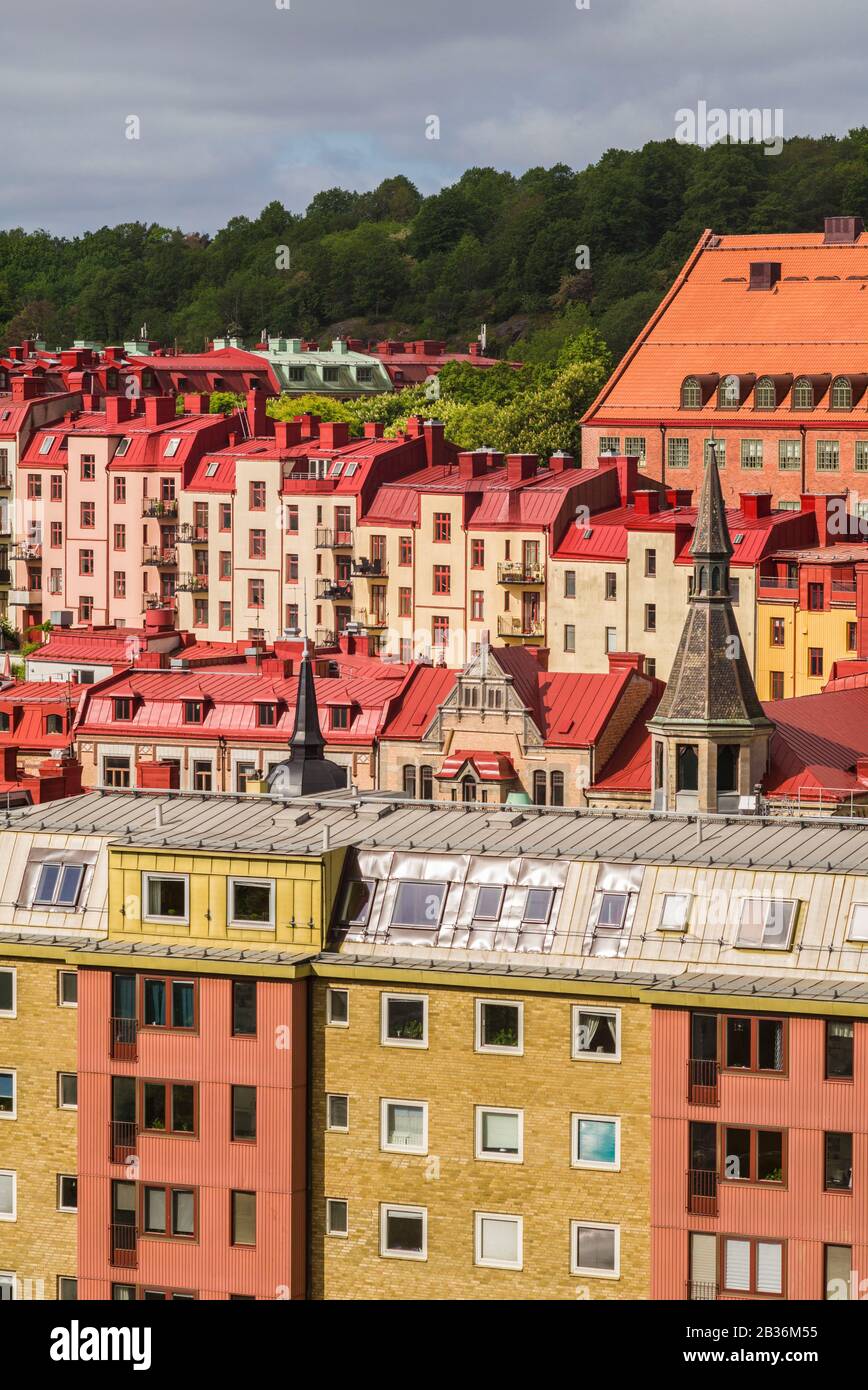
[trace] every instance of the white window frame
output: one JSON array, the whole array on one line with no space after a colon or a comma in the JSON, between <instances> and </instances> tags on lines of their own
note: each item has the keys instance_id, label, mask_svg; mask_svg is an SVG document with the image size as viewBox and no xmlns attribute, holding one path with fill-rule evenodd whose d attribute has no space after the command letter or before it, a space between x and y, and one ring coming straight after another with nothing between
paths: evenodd
<instances>
[{"instance_id":1,"label":"white window frame","mask_svg":"<svg viewBox=\"0 0 868 1390\"><path fill-rule=\"evenodd\" d=\"M620 1225L613 1223L579 1220L570 1220L570 1264L571 1274L586 1277L615 1280L620 1278ZM576 1236L578 1228L609 1230L615 1232L614 1267L612 1271L580 1266L576 1262L577 1241Z\"/></svg>"},{"instance_id":2,"label":"white window frame","mask_svg":"<svg viewBox=\"0 0 868 1390\"><path fill-rule=\"evenodd\" d=\"M190 924L190 878L189 874L142 871L142 920L145 921L178 926ZM151 881L181 881L184 885L184 893L185 909L183 917L164 916L150 913L148 909Z\"/></svg>"},{"instance_id":3,"label":"white window frame","mask_svg":"<svg viewBox=\"0 0 868 1390\"><path fill-rule=\"evenodd\" d=\"M326 998L326 1020L328 1026L335 1027L345 1028L349 1027L349 1015L350 1009L349 990L341 987L328 986ZM333 996L338 993L345 995L347 1003L347 1016L345 1020L335 1019L332 1016L332 1002Z\"/></svg>"},{"instance_id":4,"label":"white window frame","mask_svg":"<svg viewBox=\"0 0 868 1390\"><path fill-rule=\"evenodd\" d=\"M71 1076L76 1078L76 1097L77 1095L77 1072L57 1072L57 1108L72 1111L78 1111L78 1104L77 1099L75 1105L71 1105L63 1102L62 1097L62 1078Z\"/></svg>"},{"instance_id":5,"label":"white window frame","mask_svg":"<svg viewBox=\"0 0 868 1390\"><path fill-rule=\"evenodd\" d=\"M524 1002L511 999L491 998L476 998L475 1003L475 1051L479 1053L487 1053L512 1056L520 1056L524 1054ZM518 1010L518 1045L514 1047L483 1043L483 1015L485 1006L508 1006Z\"/></svg>"},{"instance_id":6,"label":"white window frame","mask_svg":"<svg viewBox=\"0 0 868 1390\"><path fill-rule=\"evenodd\" d=\"M524 1110L519 1108L478 1105L475 1109L475 1121L474 1128L475 1140L474 1149L476 1159L481 1161L519 1164L523 1163ZM483 1134L483 1117L488 1114L517 1116L518 1121L518 1154L504 1154L485 1151L482 1146Z\"/></svg>"},{"instance_id":7,"label":"white window frame","mask_svg":"<svg viewBox=\"0 0 868 1390\"><path fill-rule=\"evenodd\" d=\"M476 1211L474 1215L474 1264L479 1267L518 1270L523 1269L523 1216L485 1211ZM482 1227L485 1220L509 1221L517 1227L517 1257L515 1261L510 1261L484 1258L482 1254Z\"/></svg>"},{"instance_id":8,"label":"white window frame","mask_svg":"<svg viewBox=\"0 0 868 1390\"><path fill-rule=\"evenodd\" d=\"M663 900L661 906L657 930L662 932L681 933L687 932L692 904L693 895L689 892L671 891L663 894ZM678 925L671 925L665 922L668 902L673 899L681 899L686 900L686 904L682 922Z\"/></svg>"},{"instance_id":9,"label":"white window frame","mask_svg":"<svg viewBox=\"0 0 868 1390\"><path fill-rule=\"evenodd\" d=\"M77 1276L67 1276L57 1275L57 1297L58 1301L78 1301L78 1280ZM62 1286L64 1282L72 1282L76 1287L76 1291L74 1299L64 1300L61 1292Z\"/></svg>"},{"instance_id":10,"label":"white window frame","mask_svg":"<svg viewBox=\"0 0 868 1390\"><path fill-rule=\"evenodd\" d=\"M12 1209L11 1214L0 1211L0 1221L13 1222L17 1220L17 1170L0 1169L0 1177L11 1177L12 1181Z\"/></svg>"},{"instance_id":11,"label":"white window frame","mask_svg":"<svg viewBox=\"0 0 868 1390\"><path fill-rule=\"evenodd\" d=\"M227 920L229 925L244 930L274 931L275 927L275 910L276 890L275 879L263 877L233 875L228 877L227 886ZM265 924L239 918L234 915L234 892L236 884L265 887L269 888L269 920Z\"/></svg>"},{"instance_id":12,"label":"white window frame","mask_svg":"<svg viewBox=\"0 0 868 1390\"><path fill-rule=\"evenodd\" d=\"M595 1170L611 1172L618 1172L621 1168L621 1121L619 1116L594 1114L583 1112L578 1112L571 1115L571 1167L578 1169ZM579 1144L580 1124L582 1120L611 1124L615 1127L615 1161L610 1163L579 1159Z\"/></svg>"},{"instance_id":13,"label":"white window frame","mask_svg":"<svg viewBox=\"0 0 868 1390\"><path fill-rule=\"evenodd\" d=\"M0 967L0 974L7 974L11 976L12 986L12 1001L11 1008L7 1010L0 1007L0 1018L8 1018L12 1019L17 1018L17 971L16 967L5 967Z\"/></svg>"},{"instance_id":14,"label":"white window frame","mask_svg":"<svg viewBox=\"0 0 868 1390\"><path fill-rule=\"evenodd\" d=\"M857 945L868 944L868 902L856 902L851 905L848 921L846 941ZM865 918L865 925L862 935L857 934L854 929L857 912Z\"/></svg>"},{"instance_id":15,"label":"white window frame","mask_svg":"<svg viewBox=\"0 0 868 1390\"><path fill-rule=\"evenodd\" d=\"M44 860L35 864L37 872L33 887L30 905L35 911L61 911L74 912L79 906L81 900L89 865L75 860L71 859L56 863ZM80 873L73 902L58 901L57 895L62 884L64 872L68 869L79 869ZM50 900L46 898L38 899L37 894L43 874L48 867L57 867L59 871L53 896Z\"/></svg>"},{"instance_id":16,"label":"white window frame","mask_svg":"<svg viewBox=\"0 0 868 1390\"><path fill-rule=\"evenodd\" d=\"M420 1261L427 1260L427 1207L407 1205L394 1203L381 1203L380 1208L380 1257ZM390 1213L419 1216L422 1222L422 1250L418 1252L412 1252L389 1250L386 1244L388 1224L388 1217Z\"/></svg>"},{"instance_id":17,"label":"white window frame","mask_svg":"<svg viewBox=\"0 0 868 1390\"><path fill-rule=\"evenodd\" d=\"M380 1040L382 1046L405 1048L428 1049L428 1012L429 1000L427 994L384 992L381 995L381 1033ZM401 1039L388 1037L388 1010L390 1001L413 1001L422 1003L423 1021L423 1035L421 1039Z\"/></svg>"},{"instance_id":18,"label":"white window frame","mask_svg":"<svg viewBox=\"0 0 868 1390\"><path fill-rule=\"evenodd\" d=\"M344 1133L349 1132L349 1097L348 1093L342 1093L328 1092L326 1095L326 1128L327 1132L331 1132ZM341 1125L333 1124L331 1120L331 1101L336 1098L341 1098L346 1100L347 1121L346 1125Z\"/></svg>"},{"instance_id":19,"label":"white window frame","mask_svg":"<svg viewBox=\"0 0 868 1390\"><path fill-rule=\"evenodd\" d=\"M327 1236L343 1239L347 1239L349 1235L349 1201L345 1198L326 1198L325 1232ZM342 1230L336 1229L332 1226L331 1219L331 1208L335 1203L339 1203L344 1206L346 1213L346 1229Z\"/></svg>"},{"instance_id":20,"label":"white window frame","mask_svg":"<svg viewBox=\"0 0 868 1390\"><path fill-rule=\"evenodd\" d=\"M15 1271L0 1271L0 1285L4 1284L12 1290L10 1301L18 1301L18 1278Z\"/></svg>"},{"instance_id":21,"label":"white window frame","mask_svg":"<svg viewBox=\"0 0 868 1390\"><path fill-rule=\"evenodd\" d=\"M416 1155L426 1155L428 1151L428 1102L423 1100L388 1097L380 1100L380 1151ZM420 1146L412 1146L392 1143L388 1143L388 1109L390 1105L421 1108L422 1112L422 1141Z\"/></svg>"},{"instance_id":22,"label":"white window frame","mask_svg":"<svg viewBox=\"0 0 868 1390\"><path fill-rule=\"evenodd\" d=\"M62 969L57 971L57 1002L59 1007L68 1008L78 1008L77 991L76 985L76 1000L74 1003L64 1000L62 989L62 980L68 976L73 976L77 978L78 972L73 970L64 970Z\"/></svg>"},{"instance_id":23,"label":"white window frame","mask_svg":"<svg viewBox=\"0 0 868 1390\"><path fill-rule=\"evenodd\" d=\"M12 1080L12 1111L0 1111L0 1121L17 1119L17 1069L5 1066L0 1068L0 1074L11 1076Z\"/></svg>"},{"instance_id":24,"label":"white window frame","mask_svg":"<svg viewBox=\"0 0 868 1390\"><path fill-rule=\"evenodd\" d=\"M758 950L778 952L786 952L791 951L799 912L799 899L776 898L769 895L757 894L746 894L738 903L738 917L735 930L734 947L740 950ZM748 903L759 902L765 904L765 918L763 926L763 937L767 929L768 915L779 904L793 907L786 942L782 944L768 944L764 939L758 942L747 942L740 940L745 910Z\"/></svg>"},{"instance_id":25,"label":"white window frame","mask_svg":"<svg viewBox=\"0 0 868 1390\"><path fill-rule=\"evenodd\" d=\"M64 1179L69 1179L77 1181L77 1174L65 1173L57 1173L57 1211L62 1213L71 1214L77 1214L79 1209L78 1204L74 1207L62 1205L62 1199L63 1183Z\"/></svg>"},{"instance_id":26,"label":"white window frame","mask_svg":"<svg viewBox=\"0 0 868 1390\"><path fill-rule=\"evenodd\" d=\"M620 1063L622 1050L621 1043L621 1009L616 1007L608 1007L586 1006L580 1003L572 1005L571 1030L571 1055L573 1060L590 1061L597 1063ZM577 1047L577 1042L580 1014L603 1014L615 1019L615 1032L616 1050L613 1055L581 1050Z\"/></svg>"}]
</instances>

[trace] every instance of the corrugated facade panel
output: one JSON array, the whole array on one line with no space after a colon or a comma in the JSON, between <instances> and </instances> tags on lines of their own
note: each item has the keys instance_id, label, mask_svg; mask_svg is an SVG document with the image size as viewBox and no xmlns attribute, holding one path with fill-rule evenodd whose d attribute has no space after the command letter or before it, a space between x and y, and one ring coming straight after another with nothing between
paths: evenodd
<instances>
[{"instance_id":1,"label":"corrugated facade panel","mask_svg":"<svg viewBox=\"0 0 868 1390\"><path fill-rule=\"evenodd\" d=\"M652 1297L684 1299L689 1275L688 1232L696 1231L784 1240L787 1248L787 1297L815 1299L823 1297L823 1245L828 1243L852 1246L854 1270L868 1270L868 1186L863 1179L868 1170L868 1024L855 1022L854 1081L825 1081L825 1024L823 1019L791 1016L786 1025L786 1070L780 1077L720 1071L719 1105L696 1105L687 1100L690 1010L654 1008L652 1026ZM691 1121L746 1127L752 1126L786 1130L786 1173L783 1187L719 1181L717 1216L689 1213L687 1209L687 1171L689 1167L689 1127ZM839 1131L853 1134L853 1191L824 1191L824 1132Z\"/></svg>"},{"instance_id":2,"label":"corrugated facade panel","mask_svg":"<svg viewBox=\"0 0 868 1390\"><path fill-rule=\"evenodd\" d=\"M81 1232L79 1274L82 1298L107 1298L112 1282L194 1290L200 1297L225 1298L230 1293L251 1293L262 1299L303 1297L304 1270L306 1151L306 986L305 982L258 981L256 1038L233 1037L231 1030L231 978L198 977L198 1030L194 1036L140 1029L137 1061L123 1061L109 1057L109 1020L111 1013L111 971L87 969L80 971L79 1191ZM125 1162L110 1162L111 1075L197 1083L198 1125L196 1137L138 1133L135 1154ZM137 1240L137 1267L130 1270L110 1264L111 1180L197 1188L198 1228L196 1240L144 1237ZM256 1247L232 1247L230 1237L230 1191L253 1191L257 1193ZM231 1088L234 1083L257 1087L256 1143L231 1140Z\"/></svg>"}]
</instances>

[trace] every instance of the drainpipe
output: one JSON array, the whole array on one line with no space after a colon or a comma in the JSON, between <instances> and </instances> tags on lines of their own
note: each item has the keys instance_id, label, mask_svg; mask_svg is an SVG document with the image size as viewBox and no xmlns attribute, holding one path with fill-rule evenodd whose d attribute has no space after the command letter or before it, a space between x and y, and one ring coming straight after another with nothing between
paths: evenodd
<instances>
[{"instance_id":1,"label":"drainpipe","mask_svg":"<svg viewBox=\"0 0 868 1390\"><path fill-rule=\"evenodd\" d=\"M806 425L800 424L801 450L801 493L803 494L807 491L806 484Z\"/></svg>"},{"instance_id":2,"label":"drainpipe","mask_svg":"<svg viewBox=\"0 0 868 1390\"><path fill-rule=\"evenodd\" d=\"M666 478L666 426L661 424L660 426L661 442L661 481L665 486Z\"/></svg>"}]
</instances>

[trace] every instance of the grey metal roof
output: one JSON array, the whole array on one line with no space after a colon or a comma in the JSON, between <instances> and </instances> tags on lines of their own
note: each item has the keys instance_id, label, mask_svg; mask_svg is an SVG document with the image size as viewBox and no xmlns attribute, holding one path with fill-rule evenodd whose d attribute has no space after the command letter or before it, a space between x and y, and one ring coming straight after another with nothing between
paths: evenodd
<instances>
[{"instance_id":1,"label":"grey metal roof","mask_svg":"<svg viewBox=\"0 0 868 1390\"><path fill-rule=\"evenodd\" d=\"M173 943L111 938L72 937L68 935L49 936L41 933L2 931L0 935L0 947L5 944L60 947L69 952L115 956L122 955L152 957L164 957L173 960L221 961L235 963L267 965L297 965L308 961L316 956L316 950L298 951L280 951L252 947L248 949L209 946L204 943Z\"/></svg>"},{"instance_id":2,"label":"grey metal roof","mask_svg":"<svg viewBox=\"0 0 868 1390\"><path fill-rule=\"evenodd\" d=\"M393 797L346 793L287 801L265 796L112 791L96 792L10 812L0 824L0 829L104 835L114 843L158 847L319 856L327 836L329 847L358 847L653 864L719 867L743 867L862 874L868 872L868 821L857 818L772 818L686 815L670 813L473 806L407 801Z\"/></svg>"}]
</instances>

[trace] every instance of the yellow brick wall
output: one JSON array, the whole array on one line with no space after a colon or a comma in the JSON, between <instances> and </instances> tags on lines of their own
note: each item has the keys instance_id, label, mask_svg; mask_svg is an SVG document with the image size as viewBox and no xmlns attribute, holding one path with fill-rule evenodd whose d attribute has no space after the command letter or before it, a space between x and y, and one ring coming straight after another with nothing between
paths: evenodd
<instances>
[{"instance_id":1,"label":"yellow brick wall","mask_svg":"<svg viewBox=\"0 0 868 1390\"><path fill-rule=\"evenodd\" d=\"M0 968L15 967L17 974L17 1018L0 1017L0 1067L17 1070L17 1119L0 1119L0 1167L17 1173L17 1219L13 1222L0 1220L0 1271L16 1273L23 1286L18 1296L56 1299L58 1276L76 1276L76 1215L57 1211L57 1175L77 1173L77 1111L58 1108L58 1072L76 1072L78 1009L58 1006L58 960L0 956Z\"/></svg>"},{"instance_id":2,"label":"yellow brick wall","mask_svg":"<svg viewBox=\"0 0 868 1390\"><path fill-rule=\"evenodd\" d=\"M622 1061L618 1064L570 1058L571 997L505 990L495 993L459 988L335 980L334 985L349 989L349 1027L325 1025L326 980L313 980L312 1129L312 1296L317 1299L577 1299L636 1299L650 1296L650 1008L622 1000ZM618 1223L621 1229L621 1275L616 1281L570 1274L570 1220ZM621 1116L621 1171L614 1173L570 1167L571 1113ZM521 1165L475 1159L474 1107L481 1104L524 1109L524 1157ZM524 1000L524 1056L475 1053L475 998L477 997ZM382 1201L428 1207L428 1254L425 1262L379 1257L379 1205ZM524 1247L522 1271L477 1267L474 1263L474 1212L522 1215ZM380 994L385 990L429 995L429 1044L426 1050L380 1045ZM381 1152L379 1142L380 1098L428 1101L428 1157ZM349 1133L326 1132L325 1095L330 1092L349 1095ZM349 1199L349 1235L345 1238L325 1235L325 1198Z\"/></svg>"}]
</instances>

